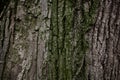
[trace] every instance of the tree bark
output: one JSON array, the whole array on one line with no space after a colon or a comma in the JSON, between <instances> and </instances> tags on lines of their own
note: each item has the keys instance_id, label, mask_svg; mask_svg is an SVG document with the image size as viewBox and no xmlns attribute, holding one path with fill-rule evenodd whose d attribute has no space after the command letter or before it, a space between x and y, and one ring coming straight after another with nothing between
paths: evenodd
<instances>
[{"instance_id":1,"label":"tree bark","mask_svg":"<svg viewBox=\"0 0 120 80\"><path fill-rule=\"evenodd\" d=\"M89 46L90 48L88 53L89 61L90 59L88 70L88 79L91 80L119 80L120 78L120 45L120 1L118 0L110 0L112 1L107 0L104 0L100 1L99 7L97 11L97 15L96 18L95 23L92 27L92 28L88 34Z\"/></svg>"},{"instance_id":2,"label":"tree bark","mask_svg":"<svg viewBox=\"0 0 120 80\"><path fill-rule=\"evenodd\" d=\"M42 70L43 64L45 64L44 60L46 57L47 52L46 47L46 42L48 39L48 31L50 24L50 17L51 11L48 5L48 0L11 0L7 2L3 1L2 2L1 4L5 3L3 4L5 5L0 5L1 9L0 16L0 80L42 80L41 77L43 74L42 75Z\"/></svg>"},{"instance_id":3,"label":"tree bark","mask_svg":"<svg viewBox=\"0 0 120 80\"><path fill-rule=\"evenodd\" d=\"M1 0L0 5L0 80L120 80L120 70L119 66L120 62L120 1L118 0L60 0L6 0Z\"/></svg>"}]
</instances>

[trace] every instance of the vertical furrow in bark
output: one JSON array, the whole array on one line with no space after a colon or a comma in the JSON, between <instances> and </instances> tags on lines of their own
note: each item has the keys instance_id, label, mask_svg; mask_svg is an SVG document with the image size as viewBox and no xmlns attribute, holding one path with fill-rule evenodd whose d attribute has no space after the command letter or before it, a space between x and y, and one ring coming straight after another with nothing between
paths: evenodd
<instances>
[{"instance_id":1,"label":"vertical furrow in bark","mask_svg":"<svg viewBox=\"0 0 120 80\"><path fill-rule=\"evenodd\" d=\"M0 26L2 31L3 29L3 32L1 32L1 38L0 36L1 40L0 45L1 45L0 56L0 60L2 63L0 65L1 68L0 73L0 79L3 80L4 78L3 74L4 76L4 74L6 62L6 59L7 55L9 52L10 45L12 44L14 35L14 31L15 19L16 11L15 13L14 8L16 8L16 3L13 2L15 1L10 1L6 2L2 2L5 3L3 8L1 12L1 23Z\"/></svg>"},{"instance_id":2,"label":"vertical furrow in bark","mask_svg":"<svg viewBox=\"0 0 120 80\"><path fill-rule=\"evenodd\" d=\"M89 55L92 57L90 67L92 68L90 72L90 80L117 80L119 79L116 73L119 71L120 71L118 67L119 62L117 58L116 57L117 54L119 54L119 52L115 53L114 50L115 48L116 50L116 42L118 39L118 34L117 34L119 31L119 27L117 26L116 25L117 22L119 26L119 22L118 22L115 20L119 18L115 17L118 16L119 8L119 4L118 6L119 1L117 0L107 1L109 0L104 0L103 2L102 0L99 7L100 11L98 11L99 16L98 14L96 21L97 20L94 27L96 27L91 31L90 35L94 35L92 37L92 41L90 42L93 47L92 49L92 46L90 46L90 52L88 53L92 53ZM89 38L91 39L90 36ZM116 29L117 27L117 31Z\"/></svg>"},{"instance_id":3,"label":"vertical furrow in bark","mask_svg":"<svg viewBox=\"0 0 120 80\"><path fill-rule=\"evenodd\" d=\"M50 1L46 0L21 0L19 1L11 0L10 3L5 2L4 9L3 7L0 9L4 11L0 12L0 20L1 18L0 27L0 40L1 38L0 45L0 60L2 59L1 63L2 63L3 66L3 59L7 61L6 62L4 65L4 70L2 76L3 79L1 80L42 80L42 75L45 75L43 74L42 73L42 69L46 63L44 61L46 57L47 53L47 47L46 43L49 35L50 17L51 13L49 4L47 3ZM1 73L2 73L2 66L0 72ZM0 77L1 79L1 75L0 74ZM6 55L7 52L7 57ZM9 46L9 50L8 48ZM3 54L5 55L2 55Z\"/></svg>"},{"instance_id":4,"label":"vertical furrow in bark","mask_svg":"<svg viewBox=\"0 0 120 80\"><path fill-rule=\"evenodd\" d=\"M66 2L66 0L60 1L61 0L56 1L56 0L55 1L53 0L52 9L51 24L50 39L49 46L50 44L49 49L49 54L51 55L47 57L50 58L48 64L49 62L49 68L48 66L49 72L49 79L52 80L71 80L71 75L72 71L71 66L68 65L71 65L71 51L70 53L71 47L71 41L70 43L71 35L70 36L71 28L71 23L72 11L71 2L67 0Z\"/></svg>"}]
</instances>

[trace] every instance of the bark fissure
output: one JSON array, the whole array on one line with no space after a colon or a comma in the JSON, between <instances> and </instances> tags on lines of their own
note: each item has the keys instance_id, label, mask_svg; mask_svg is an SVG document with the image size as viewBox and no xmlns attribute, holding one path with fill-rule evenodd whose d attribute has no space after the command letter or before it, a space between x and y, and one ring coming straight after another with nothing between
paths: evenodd
<instances>
[{"instance_id":1,"label":"bark fissure","mask_svg":"<svg viewBox=\"0 0 120 80\"><path fill-rule=\"evenodd\" d=\"M92 67L93 69L90 74L92 75L96 74L93 78L91 75L91 79L96 80L96 79L99 80L118 80L119 77L116 74L118 70L119 72L119 67L118 69L117 64L119 64L118 60L117 59L115 54L119 54L114 52L114 48L115 49L117 48L114 46L118 45L116 43L118 40L118 34L116 34L116 32L118 33L119 27L117 26L115 26L117 21L115 20L118 19L119 14L118 11L119 13L118 7L119 9L119 4L118 6L119 1L115 0L110 1L106 0L103 0L105 1L99 3L101 4L100 9L101 9L98 14L99 14L97 20L96 24L95 22L95 27L93 31L93 33L91 33L93 36L92 41L94 42L91 42L93 46L93 47L89 48L93 51L91 52L90 50L91 55L93 56L91 61L92 61L91 69ZM117 31L116 29L117 27ZM99 71L99 75L98 73ZM104 75L101 75L102 74Z\"/></svg>"},{"instance_id":2,"label":"bark fissure","mask_svg":"<svg viewBox=\"0 0 120 80\"><path fill-rule=\"evenodd\" d=\"M118 0L60 0L10 0L6 1L1 0L0 3L0 80L81 80L120 80L120 64L119 66L120 60L120 36L119 38L120 32L120 1Z\"/></svg>"}]
</instances>

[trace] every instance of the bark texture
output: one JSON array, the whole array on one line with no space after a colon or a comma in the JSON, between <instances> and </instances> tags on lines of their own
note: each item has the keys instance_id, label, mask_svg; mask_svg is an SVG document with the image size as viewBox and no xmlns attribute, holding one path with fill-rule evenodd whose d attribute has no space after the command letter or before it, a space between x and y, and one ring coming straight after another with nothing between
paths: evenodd
<instances>
[{"instance_id":1,"label":"bark texture","mask_svg":"<svg viewBox=\"0 0 120 80\"><path fill-rule=\"evenodd\" d=\"M48 31L50 24L50 13L51 13L50 9L48 5L48 0L11 0L9 1L2 1L1 5L0 20L0 80L43 80L41 79L40 79L42 75L42 67L44 63L44 59L46 58L47 51L45 47L46 47L46 42L48 38Z\"/></svg>"},{"instance_id":2,"label":"bark texture","mask_svg":"<svg viewBox=\"0 0 120 80\"><path fill-rule=\"evenodd\" d=\"M5 0L1 0L0 3L0 80L120 80L120 40L120 1L118 0L60 0Z\"/></svg>"},{"instance_id":3,"label":"bark texture","mask_svg":"<svg viewBox=\"0 0 120 80\"><path fill-rule=\"evenodd\" d=\"M88 54L90 62L89 61L88 78L90 80L119 80L120 78L120 0L101 0L99 5L98 12L96 18L95 24L93 25L91 30L90 31L88 35L88 39L90 44L89 45L90 48Z\"/></svg>"}]
</instances>

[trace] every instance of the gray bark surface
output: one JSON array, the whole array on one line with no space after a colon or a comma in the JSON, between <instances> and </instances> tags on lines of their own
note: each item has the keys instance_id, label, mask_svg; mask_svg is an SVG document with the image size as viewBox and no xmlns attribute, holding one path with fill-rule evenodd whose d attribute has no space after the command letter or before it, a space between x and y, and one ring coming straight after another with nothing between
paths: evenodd
<instances>
[{"instance_id":1,"label":"gray bark surface","mask_svg":"<svg viewBox=\"0 0 120 80\"><path fill-rule=\"evenodd\" d=\"M1 0L0 3L0 80L120 80L120 0L5 0Z\"/></svg>"},{"instance_id":2,"label":"gray bark surface","mask_svg":"<svg viewBox=\"0 0 120 80\"><path fill-rule=\"evenodd\" d=\"M43 80L41 79L40 79L43 74L42 75L42 70L43 64L45 64L44 60L46 57L47 51L45 47L46 47L46 42L48 38L48 31L50 24L50 12L51 12L48 6L48 0L12 0L10 1L2 1L2 3L1 4L5 3L3 4L5 5L0 5L1 12L0 13L0 80ZM48 18L47 20L44 18Z\"/></svg>"},{"instance_id":3,"label":"gray bark surface","mask_svg":"<svg viewBox=\"0 0 120 80\"><path fill-rule=\"evenodd\" d=\"M88 35L88 39L90 48L88 54L87 54L89 58L88 60L90 60L88 70L88 79L91 80L120 80L120 1L118 0L101 0L100 3L100 7L99 5L98 12L96 18L95 24L93 25L91 30Z\"/></svg>"}]
</instances>

